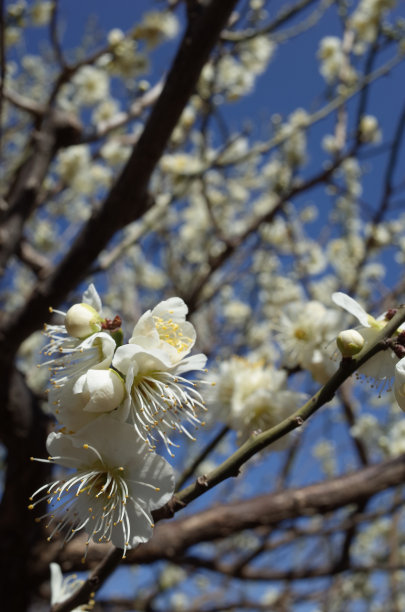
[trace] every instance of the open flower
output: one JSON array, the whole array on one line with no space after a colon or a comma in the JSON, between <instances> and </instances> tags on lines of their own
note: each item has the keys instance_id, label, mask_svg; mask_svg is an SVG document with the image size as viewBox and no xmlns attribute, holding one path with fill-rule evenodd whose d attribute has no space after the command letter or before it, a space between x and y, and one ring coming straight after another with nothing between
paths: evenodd
<instances>
[{"instance_id":1,"label":"open flower","mask_svg":"<svg viewBox=\"0 0 405 612\"><path fill-rule=\"evenodd\" d=\"M321 302L314 300L306 302L293 302L287 305L281 310L279 320L276 325L276 338L284 353L283 363L288 367L293 368L297 366L309 371L314 379L324 384L336 370L336 364L332 359L328 348L331 342L335 338L339 328L340 317L334 310L326 308Z\"/></svg>"},{"instance_id":2,"label":"open flower","mask_svg":"<svg viewBox=\"0 0 405 612\"><path fill-rule=\"evenodd\" d=\"M193 325L186 321L187 307L181 298L172 298L159 304L151 311L147 311L136 324L129 344L117 348L113 359L112 366L125 376L127 396L124 403L129 413L129 421L133 423L139 435L153 446L155 429L166 444L167 450L172 443L168 435L169 430L176 430L192 437L181 421L184 417L193 427L201 423L196 413L198 408L203 408L202 398L195 388L194 382L182 377L186 372L204 369L206 358L203 354L187 356L195 342L196 334Z\"/></svg>"},{"instance_id":3,"label":"open flower","mask_svg":"<svg viewBox=\"0 0 405 612\"><path fill-rule=\"evenodd\" d=\"M363 338L365 347L374 342L377 336L386 325L390 319L389 313L384 313L376 319L365 311L363 307L351 297L341 292L332 293L332 299L334 303L342 308L355 317L361 325L355 329ZM381 392L385 386L390 384L393 379L398 358L390 349L380 352L372 357L364 364L359 369L359 373L364 375L371 380L384 381L380 390ZM398 332L403 331L403 326L399 326Z\"/></svg>"},{"instance_id":4,"label":"open flower","mask_svg":"<svg viewBox=\"0 0 405 612\"><path fill-rule=\"evenodd\" d=\"M147 541L152 535L153 524L151 511L161 507L171 498L174 488L174 475L172 467L160 456L150 451L143 441L136 436L132 426L118 421L107 415L103 415L82 428L77 434L50 433L46 446L51 457L47 461L63 466L73 471L64 478L43 486L34 493L28 509L33 509L40 501L47 500L51 510L47 527L51 527L50 540L56 532L65 532L65 541L69 541L79 530L85 529L89 536L87 543L92 539L96 542L110 542L125 552L139 543Z\"/></svg>"},{"instance_id":5,"label":"open flower","mask_svg":"<svg viewBox=\"0 0 405 612\"><path fill-rule=\"evenodd\" d=\"M212 409L212 416L226 423L231 428L237 431L239 443L243 443L253 432L258 430L263 431L275 426L295 411L307 398L305 394L295 392L286 389L286 371L276 370L272 365L266 365L261 361L254 362L234 355L228 360L221 363L217 371L213 371L210 376L211 389L207 396L207 403ZM277 446L272 445L272 449L284 447L285 438L277 442Z\"/></svg>"}]
</instances>

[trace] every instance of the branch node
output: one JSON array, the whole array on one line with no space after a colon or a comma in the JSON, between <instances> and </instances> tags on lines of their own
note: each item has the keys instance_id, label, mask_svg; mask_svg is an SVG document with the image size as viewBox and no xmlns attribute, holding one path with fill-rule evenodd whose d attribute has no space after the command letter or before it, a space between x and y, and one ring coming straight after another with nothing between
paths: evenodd
<instances>
[{"instance_id":1,"label":"branch node","mask_svg":"<svg viewBox=\"0 0 405 612\"><path fill-rule=\"evenodd\" d=\"M206 474L203 474L197 478L197 485L202 488L208 488L208 479Z\"/></svg>"}]
</instances>

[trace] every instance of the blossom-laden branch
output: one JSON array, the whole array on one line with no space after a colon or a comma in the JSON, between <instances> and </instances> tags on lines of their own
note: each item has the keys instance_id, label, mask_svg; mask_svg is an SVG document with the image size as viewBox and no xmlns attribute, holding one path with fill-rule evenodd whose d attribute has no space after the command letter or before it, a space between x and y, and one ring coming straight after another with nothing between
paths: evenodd
<instances>
[{"instance_id":1,"label":"blossom-laden branch","mask_svg":"<svg viewBox=\"0 0 405 612\"><path fill-rule=\"evenodd\" d=\"M215 486L227 478L237 476L243 464L260 451L295 429L303 425L314 413L331 400L343 382L371 358L379 352L389 348L386 340L392 336L401 324L405 322L405 306L401 306L396 314L378 334L373 342L365 346L355 358L349 359L342 359L339 368L326 384L297 411L277 425L267 431L254 435L224 462L205 477L203 485L198 481L179 492L176 496L173 504L176 512L207 490Z\"/></svg>"},{"instance_id":2,"label":"blossom-laden branch","mask_svg":"<svg viewBox=\"0 0 405 612\"><path fill-rule=\"evenodd\" d=\"M196 482L177 493L167 504L153 513L155 522L163 518L168 518L202 495L207 491L228 478L238 476L240 469L251 457L278 440L291 431L301 426L317 411L332 399L343 382L369 360L381 351L390 349L388 340L405 321L405 306L401 306L396 313L363 349L353 358L343 358L337 371L319 391L299 409L290 416L274 427L261 433L253 434L243 445L218 467L206 475L198 478ZM100 583L99 574L99 568L96 568L91 576L75 594L63 603L54 607L52 612L65 612L80 604L86 603L94 590L93 585ZM115 549L110 553L111 569L119 564L119 557ZM281 513L278 517L278 521L289 516ZM359 499L359 489L353 488L356 492L356 499ZM402 462L396 461L395 465L399 464L401 470ZM292 505L298 507L296 498ZM377 478L372 478L373 482L377 482ZM372 470L377 468L366 468Z\"/></svg>"}]
</instances>

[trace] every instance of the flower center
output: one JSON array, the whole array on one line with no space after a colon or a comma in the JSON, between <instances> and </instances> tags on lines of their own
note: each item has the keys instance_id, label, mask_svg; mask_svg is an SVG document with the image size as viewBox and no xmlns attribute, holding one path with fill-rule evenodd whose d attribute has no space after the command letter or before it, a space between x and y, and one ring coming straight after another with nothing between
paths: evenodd
<instances>
[{"instance_id":1,"label":"flower center","mask_svg":"<svg viewBox=\"0 0 405 612\"><path fill-rule=\"evenodd\" d=\"M297 328L296 330L295 328L294 334L295 338L299 340L306 340L307 338L307 332L301 328Z\"/></svg>"},{"instance_id":2,"label":"flower center","mask_svg":"<svg viewBox=\"0 0 405 612\"><path fill-rule=\"evenodd\" d=\"M172 346L180 353L182 353L190 348L193 339L184 336L180 325L171 319L166 320L157 316L153 316L155 326L161 340Z\"/></svg>"}]
</instances>

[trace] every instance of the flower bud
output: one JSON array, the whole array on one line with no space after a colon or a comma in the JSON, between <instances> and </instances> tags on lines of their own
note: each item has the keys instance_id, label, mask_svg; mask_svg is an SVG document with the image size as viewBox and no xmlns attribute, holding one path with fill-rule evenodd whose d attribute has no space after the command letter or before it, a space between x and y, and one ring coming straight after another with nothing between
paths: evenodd
<instances>
[{"instance_id":1,"label":"flower bud","mask_svg":"<svg viewBox=\"0 0 405 612\"><path fill-rule=\"evenodd\" d=\"M123 379L116 371L111 369L105 370L90 369L76 381L73 390L74 395L79 396L85 412L92 412L97 413L110 412L119 406L123 400L125 395L125 387Z\"/></svg>"},{"instance_id":2,"label":"flower bud","mask_svg":"<svg viewBox=\"0 0 405 612\"><path fill-rule=\"evenodd\" d=\"M336 340L337 345L343 357L346 358L352 357L361 351L364 345L365 341L363 337L357 330L353 329L348 329L350 330L345 330L339 333Z\"/></svg>"},{"instance_id":3,"label":"flower bud","mask_svg":"<svg viewBox=\"0 0 405 612\"><path fill-rule=\"evenodd\" d=\"M85 303L74 304L67 312L65 319L65 326L69 335L76 338L83 339L101 330L101 325L102 319L99 313L91 306Z\"/></svg>"}]
</instances>

